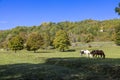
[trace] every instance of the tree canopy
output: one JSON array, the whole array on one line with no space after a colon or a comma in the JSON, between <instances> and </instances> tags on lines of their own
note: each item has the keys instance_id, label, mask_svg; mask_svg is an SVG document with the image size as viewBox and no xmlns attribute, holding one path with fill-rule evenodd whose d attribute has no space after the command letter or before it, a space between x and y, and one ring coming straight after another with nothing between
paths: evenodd
<instances>
[{"instance_id":1,"label":"tree canopy","mask_svg":"<svg viewBox=\"0 0 120 80\"><path fill-rule=\"evenodd\" d=\"M61 30L60 30L56 33L55 38L53 43L56 49L57 48L61 51L65 51L63 50L67 49L70 44L69 38L66 32L67 31Z\"/></svg>"},{"instance_id":2,"label":"tree canopy","mask_svg":"<svg viewBox=\"0 0 120 80\"><path fill-rule=\"evenodd\" d=\"M22 50L24 47L23 39L19 36L16 36L14 37L9 41L8 46L9 48L15 51L15 54L17 50Z\"/></svg>"},{"instance_id":3,"label":"tree canopy","mask_svg":"<svg viewBox=\"0 0 120 80\"><path fill-rule=\"evenodd\" d=\"M35 32L36 33L40 33L43 39L44 43L43 47L45 48L49 46L53 46L53 42L56 34L58 31L62 29L63 30L67 32L69 39L71 43L80 42L98 41L111 41L115 40L115 36L116 36L115 30L116 26L118 26L120 22L120 19L116 19L100 21L89 19L85 20L76 22L73 22L67 21L55 23L54 22L44 23L40 24L42 25L27 27L29 26L18 26L12 29L8 30L4 30L0 31L0 46L2 49L4 45L8 45L6 43L13 37L19 35L23 38L24 42L24 44L28 41L30 34ZM89 36L89 38L86 37Z\"/></svg>"},{"instance_id":4,"label":"tree canopy","mask_svg":"<svg viewBox=\"0 0 120 80\"><path fill-rule=\"evenodd\" d=\"M26 46L27 50L37 52L35 51L42 47L43 43L44 45L43 37L38 33L34 33L36 32L32 33L28 36L28 38L26 42Z\"/></svg>"},{"instance_id":5,"label":"tree canopy","mask_svg":"<svg viewBox=\"0 0 120 80\"><path fill-rule=\"evenodd\" d=\"M118 24L115 28L115 43L120 46L120 22L119 25ZM120 2L118 6L118 7L115 8L115 12L119 13L117 14L120 15Z\"/></svg>"},{"instance_id":6,"label":"tree canopy","mask_svg":"<svg viewBox=\"0 0 120 80\"><path fill-rule=\"evenodd\" d=\"M117 12L119 16L120 14L120 4L119 2L118 7L115 8L115 12Z\"/></svg>"}]
</instances>

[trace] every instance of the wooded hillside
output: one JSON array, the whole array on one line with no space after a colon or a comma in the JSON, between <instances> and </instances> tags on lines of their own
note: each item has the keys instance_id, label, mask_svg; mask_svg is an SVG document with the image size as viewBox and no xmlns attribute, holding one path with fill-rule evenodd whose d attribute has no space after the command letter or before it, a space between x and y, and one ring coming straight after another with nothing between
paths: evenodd
<instances>
[{"instance_id":1,"label":"wooded hillside","mask_svg":"<svg viewBox=\"0 0 120 80\"><path fill-rule=\"evenodd\" d=\"M113 41L115 37L115 27L119 25L120 21L120 19L116 19L100 21L88 19L89 20L85 20L77 22L71 22L67 21L55 23L54 22L44 23L40 24L42 25L36 26L30 26L32 27L24 26L18 26L15 28L8 30L4 30L0 31L0 47L6 47L9 40L13 37L17 35L20 35L24 40L25 42L28 37L30 33L35 32L39 33L41 34L43 38L45 43L44 46L45 47L52 45L53 41L53 40L55 37L56 32L61 29L66 31L69 37L70 41L70 42L74 43L75 42L81 42L98 41Z\"/></svg>"}]
</instances>

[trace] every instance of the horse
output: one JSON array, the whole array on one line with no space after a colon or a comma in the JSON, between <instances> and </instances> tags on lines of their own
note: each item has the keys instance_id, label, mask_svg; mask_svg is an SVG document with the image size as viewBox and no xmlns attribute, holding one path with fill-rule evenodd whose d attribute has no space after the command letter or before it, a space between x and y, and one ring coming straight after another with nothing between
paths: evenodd
<instances>
[{"instance_id":1,"label":"horse","mask_svg":"<svg viewBox=\"0 0 120 80\"><path fill-rule=\"evenodd\" d=\"M88 57L92 57L92 55L91 55L89 50L81 50L80 53L81 56L86 55Z\"/></svg>"},{"instance_id":2,"label":"horse","mask_svg":"<svg viewBox=\"0 0 120 80\"><path fill-rule=\"evenodd\" d=\"M103 51L104 50L93 50L89 53L94 57L100 57L104 59L105 59L105 55Z\"/></svg>"}]
</instances>

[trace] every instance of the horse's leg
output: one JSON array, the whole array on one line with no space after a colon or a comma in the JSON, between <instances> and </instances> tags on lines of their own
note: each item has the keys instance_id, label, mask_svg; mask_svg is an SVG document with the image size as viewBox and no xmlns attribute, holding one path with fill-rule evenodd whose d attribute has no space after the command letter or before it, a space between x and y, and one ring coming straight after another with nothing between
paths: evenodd
<instances>
[{"instance_id":1,"label":"horse's leg","mask_svg":"<svg viewBox=\"0 0 120 80\"><path fill-rule=\"evenodd\" d=\"M82 53L80 53L80 56L82 56Z\"/></svg>"},{"instance_id":2,"label":"horse's leg","mask_svg":"<svg viewBox=\"0 0 120 80\"><path fill-rule=\"evenodd\" d=\"M83 56L83 52L80 52L80 56Z\"/></svg>"},{"instance_id":3,"label":"horse's leg","mask_svg":"<svg viewBox=\"0 0 120 80\"><path fill-rule=\"evenodd\" d=\"M89 56L86 52L86 56L89 57Z\"/></svg>"},{"instance_id":4,"label":"horse's leg","mask_svg":"<svg viewBox=\"0 0 120 80\"><path fill-rule=\"evenodd\" d=\"M99 58L99 56L100 55L96 54L96 58Z\"/></svg>"},{"instance_id":5,"label":"horse's leg","mask_svg":"<svg viewBox=\"0 0 120 80\"><path fill-rule=\"evenodd\" d=\"M88 55L90 56L88 57L93 58L93 55L91 54Z\"/></svg>"},{"instance_id":6,"label":"horse's leg","mask_svg":"<svg viewBox=\"0 0 120 80\"><path fill-rule=\"evenodd\" d=\"M88 53L88 59L90 57L90 53Z\"/></svg>"},{"instance_id":7,"label":"horse's leg","mask_svg":"<svg viewBox=\"0 0 120 80\"><path fill-rule=\"evenodd\" d=\"M94 59L96 56L96 54L93 54Z\"/></svg>"},{"instance_id":8,"label":"horse's leg","mask_svg":"<svg viewBox=\"0 0 120 80\"><path fill-rule=\"evenodd\" d=\"M97 54L97 58L99 58L99 54Z\"/></svg>"},{"instance_id":9,"label":"horse's leg","mask_svg":"<svg viewBox=\"0 0 120 80\"><path fill-rule=\"evenodd\" d=\"M102 53L101 56L100 54L101 58L103 57Z\"/></svg>"},{"instance_id":10,"label":"horse's leg","mask_svg":"<svg viewBox=\"0 0 120 80\"><path fill-rule=\"evenodd\" d=\"M97 54L95 54L96 59L97 58Z\"/></svg>"}]
</instances>

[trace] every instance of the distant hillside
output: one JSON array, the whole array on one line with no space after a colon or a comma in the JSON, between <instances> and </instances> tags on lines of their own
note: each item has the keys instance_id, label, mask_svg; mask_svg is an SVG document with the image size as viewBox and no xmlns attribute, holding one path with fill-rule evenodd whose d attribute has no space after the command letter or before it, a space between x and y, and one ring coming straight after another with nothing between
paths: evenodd
<instances>
[{"instance_id":1,"label":"distant hillside","mask_svg":"<svg viewBox=\"0 0 120 80\"><path fill-rule=\"evenodd\" d=\"M2 48L4 45L4 43L8 43L6 42L14 36L19 35L20 35L24 38L28 38L26 37L32 32L38 32L43 36L45 40L49 41L50 45L51 45L54 38L56 32L61 29L66 30L69 36L71 42L84 42L86 38L87 39L90 35L93 38L92 41L113 41L115 36L115 31L114 31L115 29L114 28L119 25L120 21L120 19L116 19L100 21L88 19L89 20L85 20L76 22L71 22L67 21L55 23L51 22L47 23L42 23L41 25L37 26L30 26L32 27L24 26L17 26L17 27L10 30L6 30L0 31L0 44Z\"/></svg>"}]
</instances>

